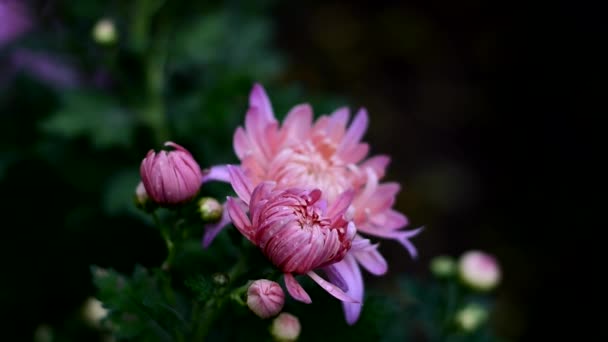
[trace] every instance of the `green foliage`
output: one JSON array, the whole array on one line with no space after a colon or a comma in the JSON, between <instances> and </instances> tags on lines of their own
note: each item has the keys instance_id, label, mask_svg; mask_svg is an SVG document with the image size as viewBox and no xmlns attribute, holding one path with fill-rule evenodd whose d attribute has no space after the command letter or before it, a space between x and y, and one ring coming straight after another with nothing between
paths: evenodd
<instances>
[{"instance_id":1,"label":"green foliage","mask_svg":"<svg viewBox=\"0 0 608 342\"><path fill-rule=\"evenodd\" d=\"M87 137L93 146L100 149L118 146L128 147L133 139L133 126L135 122L133 114L116 103L114 98L98 93L78 91L64 94L63 99L64 104L62 108L41 123L41 127L47 134L68 138Z\"/></svg>"},{"instance_id":2,"label":"green foliage","mask_svg":"<svg viewBox=\"0 0 608 342\"><path fill-rule=\"evenodd\" d=\"M160 269L150 272L138 264L131 277L124 276L111 269L108 270L92 266L93 280L98 289L98 297L102 301L109 311L105 323L118 338L149 340L154 341L171 341L184 330L186 324L183 312L180 312L177 306L176 296L171 287L169 278Z\"/></svg>"}]
</instances>

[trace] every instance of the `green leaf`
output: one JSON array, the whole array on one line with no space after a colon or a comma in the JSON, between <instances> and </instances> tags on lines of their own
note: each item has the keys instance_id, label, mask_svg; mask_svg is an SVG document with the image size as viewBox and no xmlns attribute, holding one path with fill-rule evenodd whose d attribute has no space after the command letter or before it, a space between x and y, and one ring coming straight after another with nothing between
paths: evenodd
<instances>
[{"instance_id":1,"label":"green leaf","mask_svg":"<svg viewBox=\"0 0 608 342\"><path fill-rule=\"evenodd\" d=\"M87 137L96 148L106 148L114 146L130 146L133 136L133 126L135 122L135 117L112 98L98 93L79 91L65 93L63 101L64 106L42 122L40 126L45 133L71 139L81 137Z\"/></svg>"},{"instance_id":2,"label":"green leaf","mask_svg":"<svg viewBox=\"0 0 608 342\"><path fill-rule=\"evenodd\" d=\"M131 277L124 276L111 269L104 269L94 266L92 267L93 281L99 290L98 297L109 310L107 321L113 332L119 338L135 338L143 340L160 341L172 341L177 334L183 335L188 329L183 313L175 307L176 303L176 294L171 287L168 277L162 270L156 270L151 273L144 267L137 265Z\"/></svg>"}]
</instances>

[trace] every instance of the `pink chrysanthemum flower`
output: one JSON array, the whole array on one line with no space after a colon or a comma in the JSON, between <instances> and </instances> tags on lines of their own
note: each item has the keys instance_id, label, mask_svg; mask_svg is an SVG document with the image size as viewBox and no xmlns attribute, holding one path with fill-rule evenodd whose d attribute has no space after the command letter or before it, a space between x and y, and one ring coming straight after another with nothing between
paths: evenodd
<instances>
[{"instance_id":1,"label":"pink chrysanthemum flower","mask_svg":"<svg viewBox=\"0 0 608 342\"><path fill-rule=\"evenodd\" d=\"M267 258L278 268L284 272L285 282L288 292L296 299L310 304L310 297L294 278L293 274L306 274L332 295L343 301L356 302L339 288L318 276L313 270L335 263L343 259L350 248L356 231L354 224L344 219L344 214L351 202L353 193L349 191L342 194L329 208L325 201L321 200L322 193L319 189L305 190L295 188L277 189L275 182L262 182L254 188L239 168L229 167L233 187L240 199L229 197L226 206L233 223L242 234L255 245L259 247ZM245 213L248 208L249 216Z\"/></svg>"},{"instance_id":2,"label":"pink chrysanthemum flower","mask_svg":"<svg viewBox=\"0 0 608 342\"><path fill-rule=\"evenodd\" d=\"M343 107L330 115L323 115L314 122L312 108L307 104L295 106L287 115L281 126L275 118L271 104L262 86L255 84L251 93L244 127L239 127L235 133L233 145L237 156L241 161L240 167L253 186L272 180L280 190L292 187L308 189L321 189L324 198L330 206L346 191L353 191L354 198L347 212L348 217L354 222L358 233L396 240L406 248L413 257L417 251L409 239L421 230L402 230L408 223L407 217L392 208L400 186L396 183L380 183L390 159L387 155L376 156L366 159L370 147L361 141L369 123L366 109L360 109L349 126L349 110ZM363 298L363 280L359 267L363 267L373 274L381 275L387 272L387 263L375 246L357 234L350 250L342 261L329 265L324 269L330 280L352 297L361 303ZM203 176L203 181L212 180L231 181L225 167L214 167ZM353 324L359 317L361 304L345 303L344 307L347 322ZM206 247L226 223L230 220L226 214L221 223L208 227L203 242Z\"/></svg>"}]
</instances>

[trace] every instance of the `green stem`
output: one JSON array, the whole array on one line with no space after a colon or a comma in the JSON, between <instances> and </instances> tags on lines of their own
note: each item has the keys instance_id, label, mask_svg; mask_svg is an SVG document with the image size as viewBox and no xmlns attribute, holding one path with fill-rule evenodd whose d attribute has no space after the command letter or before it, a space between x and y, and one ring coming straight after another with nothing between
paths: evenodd
<instances>
[{"instance_id":1,"label":"green stem","mask_svg":"<svg viewBox=\"0 0 608 342\"><path fill-rule=\"evenodd\" d=\"M173 241L172 242L170 227L162 224L158 215L156 211L152 213L152 215L155 225L157 226L166 245L168 253L166 258L161 267L163 270L168 271L172 265L176 252L175 245Z\"/></svg>"},{"instance_id":2,"label":"green stem","mask_svg":"<svg viewBox=\"0 0 608 342\"><path fill-rule=\"evenodd\" d=\"M195 309L194 318L196 326L193 341L202 341L208 335L210 328L225 308L225 304L240 294L243 290L243 285L229 292L226 291L222 292L215 298L210 299L203 307L197 306ZM228 271L229 285L228 287L246 271L247 261L248 260L247 253L242 253L236 264ZM198 319L198 318L202 313L202 318ZM202 309L199 313L198 311Z\"/></svg>"},{"instance_id":3,"label":"green stem","mask_svg":"<svg viewBox=\"0 0 608 342\"><path fill-rule=\"evenodd\" d=\"M131 38L133 47L143 58L145 81L146 101L143 105L140 112L142 122L148 126L152 131L158 144L167 140L169 136L165 114L164 92L165 88L165 68L167 56L169 35L167 15L160 15L157 29L154 33L154 39L150 39L153 15L162 7L164 1L152 0L137 0L135 4L131 32Z\"/></svg>"},{"instance_id":4,"label":"green stem","mask_svg":"<svg viewBox=\"0 0 608 342\"><path fill-rule=\"evenodd\" d=\"M451 280L447 280L445 284L443 284L443 289L445 294L446 302L445 311L443 319L442 326L440 332L440 340L445 340L448 336L452 327L455 314L458 307L459 297L459 293L458 284Z\"/></svg>"}]
</instances>

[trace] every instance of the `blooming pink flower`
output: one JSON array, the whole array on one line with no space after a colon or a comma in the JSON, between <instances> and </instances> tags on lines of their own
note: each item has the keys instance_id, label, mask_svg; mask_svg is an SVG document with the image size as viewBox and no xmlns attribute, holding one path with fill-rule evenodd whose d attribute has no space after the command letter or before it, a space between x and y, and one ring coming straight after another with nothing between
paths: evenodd
<instances>
[{"instance_id":1,"label":"blooming pink flower","mask_svg":"<svg viewBox=\"0 0 608 342\"><path fill-rule=\"evenodd\" d=\"M275 182L277 189L299 188L304 189L320 189L328 206L340 201L341 194L352 191L354 195L352 202L346 213L356 228L357 232L383 238L394 239L403 245L413 257L417 251L409 239L421 230L402 230L408 223L407 217L392 208L400 186L396 183L380 183L391 158L382 155L366 158L370 147L361 141L368 124L368 116L365 109L360 109L349 126L349 111L345 108L338 109L330 115L323 115L314 122L312 108L307 104L294 106L280 126L274 115L271 104L263 88L256 83L251 92L244 126L236 130L233 143L236 154L241 161L240 168L253 186L269 181ZM363 267L375 275L383 275L387 270L387 263L374 245L357 234L344 260L328 265L323 269L331 281L359 303L363 300L363 280L359 267ZM351 324L358 319L362 304L344 302L344 306L347 322ZM207 229L202 243L207 246L230 218L226 216L221 223ZM224 167L216 167L211 170L205 180L231 180Z\"/></svg>"},{"instance_id":2,"label":"blooming pink flower","mask_svg":"<svg viewBox=\"0 0 608 342\"><path fill-rule=\"evenodd\" d=\"M355 234L354 223L345 221L343 216L352 199L352 191L344 192L329 208L324 201L320 201L322 193L319 189L305 190L295 188L277 189L275 182L262 182L254 188L239 168L229 167L229 171L233 180L232 185L241 200L229 197L226 206L233 223L242 234L255 245L259 247L267 258L284 273L287 290L295 299L308 303L312 302L310 297L294 278L293 274L306 274L332 295L343 301L355 302L340 289L317 275L313 270L335 263L343 259L350 248ZM245 212L249 209L249 217Z\"/></svg>"},{"instance_id":3,"label":"blooming pink flower","mask_svg":"<svg viewBox=\"0 0 608 342\"><path fill-rule=\"evenodd\" d=\"M197 163L189 152L181 146L172 142L166 142L164 146L169 146L176 149L172 151L161 151L157 154L151 149L142 161L140 168L140 173L145 190L153 201L161 205L175 205L188 201L197 194L201 185L202 173Z\"/></svg>"},{"instance_id":4,"label":"blooming pink flower","mask_svg":"<svg viewBox=\"0 0 608 342\"><path fill-rule=\"evenodd\" d=\"M256 315L262 318L268 318L277 315L283 308L285 296L283 291L280 285L273 281L265 279L260 279L253 282L249 287L247 293L247 305Z\"/></svg>"}]
</instances>

